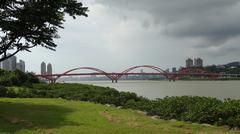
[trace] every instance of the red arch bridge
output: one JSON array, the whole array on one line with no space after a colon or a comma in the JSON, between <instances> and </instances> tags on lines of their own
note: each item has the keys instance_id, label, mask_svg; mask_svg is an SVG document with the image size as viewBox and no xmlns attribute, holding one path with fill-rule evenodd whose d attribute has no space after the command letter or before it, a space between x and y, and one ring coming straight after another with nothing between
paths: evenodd
<instances>
[{"instance_id":1,"label":"red arch bridge","mask_svg":"<svg viewBox=\"0 0 240 134\"><path fill-rule=\"evenodd\" d=\"M100 76L105 76L109 78L113 83L115 82L117 83L119 79L123 76L136 75L158 75L166 77L166 79L171 80L169 81L174 81L180 78L181 77L188 76L203 77L207 77L210 79L216 79L222 77L240 77L240 74L228 74L214 73L208 72L201 68L183 68L181 69L177 72L172 73L164 70L159 67L148 65L143 65L141 66L137 66L131 67L119 73L109 73L97 68L89 67L81 67L72 69L65 72L61 74L41 75L37 75L35 76L43 78L53 83L55 83L60 77L67 76L93 76L91 75ZM132 72L135 70L140 68L146 68L151 69L155 72L151 73L147 73L143 72L138 73ZM78 70L86 70L95 71L92 73L71 73Z\"/></svg>"}]
</instances>

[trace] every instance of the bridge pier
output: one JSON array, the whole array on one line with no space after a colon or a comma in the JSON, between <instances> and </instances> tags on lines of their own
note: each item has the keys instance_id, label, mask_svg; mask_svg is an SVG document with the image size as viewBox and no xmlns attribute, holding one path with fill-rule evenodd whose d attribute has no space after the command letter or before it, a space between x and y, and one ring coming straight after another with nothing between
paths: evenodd
<instances>
[{"instance_id":1,"label":"bridge pier","mask_svg":"<svg viewBox=\"0 0 240 134\"><path fill-rule=\"evenodd\" d=\"M169 80L168 78L169 82L176 82L176 79L174 78L169 78Z\"/></svg>"},{"instance_id":2,"label":"bridge pier","mask_svg":"<svg viewBox=\"0 0 240 134\"><path fill-rule=\"evenodd\" d=\"M116 80L112 79L112 83L118 83L118 80Z\"/></svg>"}]
</instances>

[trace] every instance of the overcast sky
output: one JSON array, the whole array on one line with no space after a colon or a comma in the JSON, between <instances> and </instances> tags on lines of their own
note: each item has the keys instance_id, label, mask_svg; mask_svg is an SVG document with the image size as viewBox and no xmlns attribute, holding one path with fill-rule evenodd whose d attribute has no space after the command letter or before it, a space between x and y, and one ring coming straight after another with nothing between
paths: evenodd
<instances>
[{"instance_id":1,"label":"overcast sky","mask_svg":"<svg viewBox=\"0 0 240 134\"><path fill-rule=\"evenodd\" d=\"M40 47L33 49L32 53L24 52L17 55L17 57L26 61L27 70L40 73L40 63L43 61L52 63L53 67L54 73L60 73L72 68L89 66L99 68L109 72L118 72L130 66L141 65L145 64L158 66L164 69L174 67L184 66L186 58L190 57L194 58L199 57L203 58L205 65L214 64L221 64L233 61L240 61L240 1L238 0L82 0L83 4L89 7L89 18L80 17L75 20L67 16L64 26L66 28L59 31L61 38L56 41L58 45L56 52L47 50Z\"/></svg>"}]
</instances>

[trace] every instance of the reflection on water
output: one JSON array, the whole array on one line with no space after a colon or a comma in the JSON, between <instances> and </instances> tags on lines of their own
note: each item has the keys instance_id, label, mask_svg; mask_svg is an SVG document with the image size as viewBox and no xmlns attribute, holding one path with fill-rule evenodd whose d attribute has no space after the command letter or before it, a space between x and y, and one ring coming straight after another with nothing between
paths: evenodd
<instances>
[{"instance_id":1,"label":"reflection on water","mask_svg":"<svg viewBox=\"0 0 240 134\"><path fill-rule=\"evenodd\" d=\"M240 99L240 81L178 81L174 82L162 81L119 81L119 83L112 83L109 81L80 81L82 82L77 82L79 83L88 84L107 87L111 87L116 89L120 91L125 91L134 92L142 96L147 97L151 99L158 98L162 98L166 96L181 96L183 95L200 96L215 97L220 99L227 98Z\"/></svg>"}]
</instances>

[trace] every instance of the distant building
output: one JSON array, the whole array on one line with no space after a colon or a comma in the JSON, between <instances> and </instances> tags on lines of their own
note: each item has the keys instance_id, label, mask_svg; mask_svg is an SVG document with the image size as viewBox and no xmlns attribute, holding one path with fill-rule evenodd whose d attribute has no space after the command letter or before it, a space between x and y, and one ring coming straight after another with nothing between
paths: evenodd
<instances>
[{"instance_id":1,"label":"distant building","mask_svg":"<svg viewBox=\"0 0 240 134\"><path fill-rule=\"evenodd\" d=\"M20 61L18 64L17 62L16 68L19 70L21 70L21 66Z\"/></svg>"},{"instance_id":2,"label":"distant building","mask_svg":"<svg viewBox=\"0 0 240 134\"><path fill-rule=\"evenodd\" d=\"M234 68L240 67L240 62L232 62L227 64L224 66L229 68L232 67L236 67Z\"/></svg>"},{"instance_id":3,"label":"distant building","mask_svg":"<svg viewBox=\"0 0 240 134\"><path fill-rule=\"evenodd\" d=\"M41 64L41 75L45 75L46 73L46 64L47 63L43 62Z\"/></svg>"},{"instance_id":4,"label":"distant building","mask_svg":"<svg viewBox=\"0 0 240 134\"><path fill-rule=\"evenodd\" d=\"M21 71L24 72L26 71L25 66L25 62L22 60L20 60L21 67Z\"/></svg>"},{"instance_id":5,"label":"distant building","mask_svg":"<svg viewBox=\"0 0 240 134\"><path fill-rule=\"evenodd\" d=\"M170 72L170 69L168 68L164 71L169 72Z\"/></svg>"},{"instance_id":6,"label":"distant building","mask_svg":"<svg viewBox=\"0 0 240 134\"><path fill-rule=\"evenodd\" d=\"M10 60L6 59L8 60L4 60L2 63L2 69L10 71Z\"/></svg>"},{"instance_id":7,"label":"distant building","mask_svg":"<svg viewBox=\"0 0 240 134\"><path fill-rule=\"evenodd\" d=\"M16 56L13 56L7 59L2 62L2 69L10 71L12 71L16 70L16 66L17 58ZM8 55L10 55L9 53Z\"/></svg>"},{"instance_id":8,"label":"distant building","mask_svg":"<svg viewBox=\"0 0 240 134\"><path fill-rule=\"evenodd\" d=\"M194 60L194 66L197 67L203 67L203 60L201 58L197 58L195 59Z\"/></svg>"},{"instance_id":9,"label":"distant building","mask_svg":"<svg viewBox=\"0 0 240 134\"><path fill-rule=\"evenodd\" d=\"M188 68L193 67L193 60L190 58L189 57L186 61L186 67Z\"/></svg>"},{"instance_id":10,"label":"distant building","mask_svg":"<svg viewBox=\"0 0 240 134\"><path fill-rule=\"evenodd\" d=\"M16 70L17 61L17 57L15 56L13 56L9 58L10 62L10 70L12 71Z\"/></svg>"},{"instance_id":11,"label":"distant building","mask_svg":"<svg viewBox=\"0 0 240 134\"><path fill-rule=\"evenodd\" d=\"M177 68L175 67L173 67L172 70L173 73L176 73L177 72Z\"/></svg>"},{"instance_id":12,"label":"distant building","mask_svg":"<svg viewBox=\"0 0 240 134\"><path fill-rule=\"evenodd\" d=\"M1 63L1 69L2 69L10 71L15 71L17 69L21 70L19 68L19 64L17 62L17 57L15 56L13 56L5 60ZM24 62L24 72L25 70L25 62L21 60L21 62ZM10 55L9 53L8 55Z\"/></svg>"},{"instance_id":13,"label":"distant building","mask_svg":"<svg viewBox=\"0 0 240 134\"><path fill-rule=\"evenodd\" d=\"M22 60L20 60L16 65L16 69L21 70L19 71L25 72L25 62Z\"/></svg>"},{"instance_id":14,"label":"distant building","mask_svg":"<svg viewBox=\"0 0 240 134\"><path fill-rule=\"evenodd\" d=\"M217 65L216 68L220 69L224 69L227 68L223 65Z\"/></svg>"},{"instance_id":15,"label":"distant building","mask_svg":"<svg viewBox=\"0 0 240 134\"><path fill-rule=\"evenodd\" d=\"M50 62L47 66L47 74L50 75L52 74L52 66Z\"/></svg>"}]
</instances>

